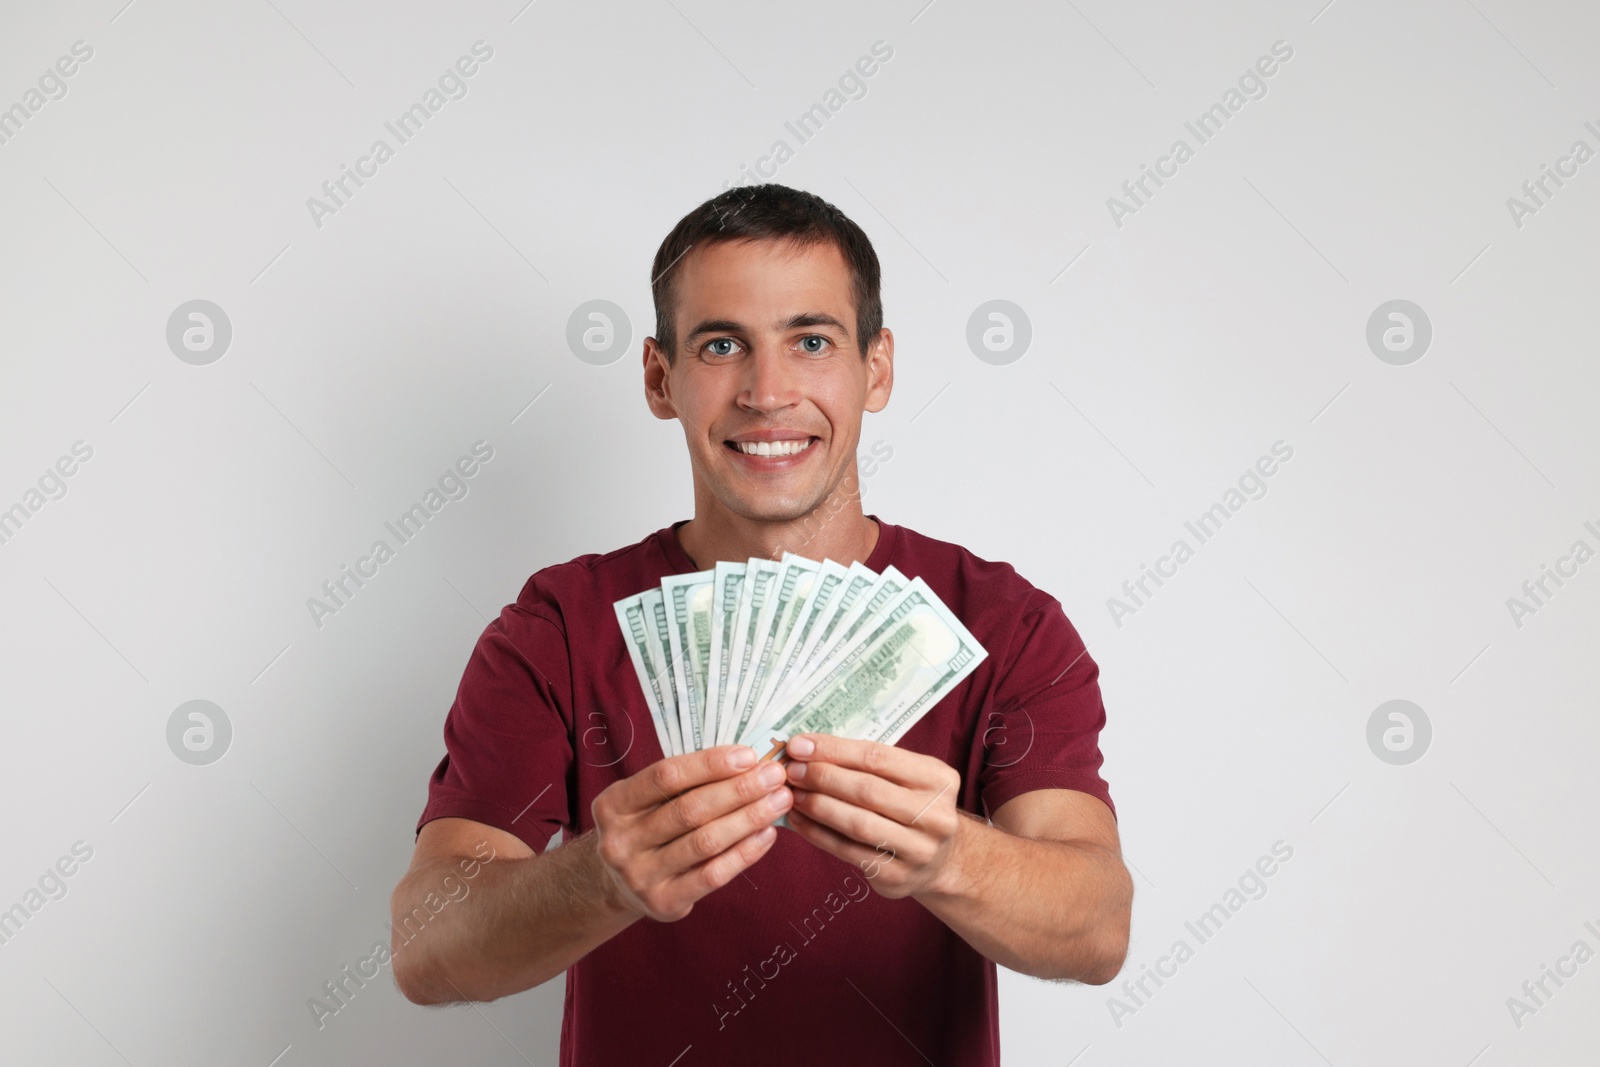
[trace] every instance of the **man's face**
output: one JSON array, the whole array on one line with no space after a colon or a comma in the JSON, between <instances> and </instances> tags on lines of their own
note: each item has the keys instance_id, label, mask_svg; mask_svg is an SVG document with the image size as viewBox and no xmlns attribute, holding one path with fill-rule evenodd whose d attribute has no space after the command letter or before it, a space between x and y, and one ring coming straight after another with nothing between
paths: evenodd
<instances>
[{"instance_id":1,"label":"man's face","mask_svg":"<svg viewBox=\"0 0 1600 1067\"><path fill-rule=\"evenodd\" d=\"M849 266L837 247L828 242L799 247L786 241L738 240L696 247L674 266L676 357L670 369L656 338L645 339L646 397L658 418L679 418L685 433L695 477L725 509L750 520L784 522L807 516L849 476L851 492L862 413L884 408L892 386L893 335L885 328L865 361L855 338L856 321Z\"/></svg>"}]
</instances>

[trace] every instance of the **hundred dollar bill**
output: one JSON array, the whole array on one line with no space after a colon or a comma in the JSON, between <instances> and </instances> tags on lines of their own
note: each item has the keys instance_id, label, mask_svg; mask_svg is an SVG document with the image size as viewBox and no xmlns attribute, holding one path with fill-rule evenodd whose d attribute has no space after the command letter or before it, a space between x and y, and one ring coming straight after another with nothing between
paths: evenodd
<instances>
[{"instance_id":1,"label":"hundred dollar bill","mask_svg":"<svg viewBox=\"0 0 1600 1067\"><path fill-rule=\"evenodd\" d=\"M775 704L792 695L795 685L809 676L820 662L816 654L819 648L825 646L843 618L849 615L862 597L881 577L859 561L850 565L844 582L837 590L824 616L808 637L798 659L790 665L790 669L770 701Z\"/></svg>"},{"instance_id":2,"label":"hundred dollar bill","mask_svg":"<svg viewBox=\"0 0 1600 1067\"><path fill-rule=\"evenodd\" d=\"M662 709L664 722L672 744L668 755L677 755L686 751L676 697L678 662L670 655L668 622L663 595L660 588L647 590L641 594L641 602L646 618L646 634L649 641L649 651L655 662L661 682Z\"/></svg>"},{"instance_id":3,"label":"hundred dollar bill","mask_svg":"<svg viewBox=\"0 0 1600 1067\"><path fill-rule=\"evenodd\" d=\"M749 731L765 721L767 708L801 662L803 651L811 646L808 638L819 635L838 593L845 585L849 571L844 565L826 559L821 564L812 587L803 604L798 605L795 621L778 652L766 691L760 695L750 723L738 742L748 744Z\"/></svg>"},{"instance_id":4,"label":"hundred dollar bill","mask_svg":"<svg viewBox=\"0 0 1600 1067\"><path fill-rule=\"evenodd\" d=\"M910 580L890 564L872 585L859 596L853 606L839 618L838 624L815 650L809 662L802 667L803 674L793 684L802 684L806 676L820 666L828 664L833 660L838 650L846 647L861 627L880 618L883 606L908 585Z\"/></svg>"},{"instance_id":5,"label":"hundred dollar bill","mask_svg":"<svg viewBox=\"0 0 1600 1067\"><path fill-rule=\"evenodd\" d=\"M773 741L785 741L798 732L820 732L893 744L933 705L957 685L988 655L986 651L919 577L885 606L883 616L860 632L848 648L842 649L830 668L812 680L801 694L774 720L769 729Z\"/></svg>"},{"instance_id":6,"label":"hundred dollar bill","mask_svg":"<svg viewBox=\"0 0 1600 1067\"><path fill-rule=\"evenodd\" d=\"M663 755L672 755L671 735L667 732L665 716L662 709L661 678L650 656L647 624L642 594L615 602L614 607L629 655L642 687Z\"/></svg>"},{"instance_id":7,"label":"hundred dollar bill","mask_svg":"<svg viewBox=\"0 0 1600 1067\"><path fill-rule=\"evenodd\" d=\"M718 713L719 730L716 736L716 744L731 744L742 697L751 674L754 654L759 644L758 632L764 623L769 624L773 596L784 565L780 562L751 556L746 565L746 573L734 622L734 638L731 644L732 662L729 672L729 684L723 694Z\"/></svg>"},{"instance_id":8,"label":"hundred dollar bill","mask_svg":"<svg viewBox=\"0 0 1600 1067\"><path fill-rule=\"evenodd\" d=\"M752 632L753 652L748 652L749 664L742 679L733 725L727 736L727 743L736 743L750 723L759 699L773 676L778 652L797 614L797 608L804 603L821 564L796 557L786 559L781 563L763 620L759 621Z\"/></svg>"},{"instance_id":9,"label":"hundred dollar bill","mask_svg":"<svg viewBox=\"0 0 1600 1067\"><path fill-rule=\"evenodd\" d=\"M687 751L697 751L707 747L703 742L705 693L711 642L711 607L714 570L669 576L662 581L661 588L666 604L670 655L679 668L676 674L680 732Z\"/></svg>"},{"instance_id":10,"label":"hundred dollar bill","mask_svg":"<svg viewBox=\"0 0 1600 1067\"><path fill-rule=\"evenodd\" d=\"M863 568L870 580L864 587L857 584L853 591L848 584L816 644L811 647L811 653L785 682L777 701L800 695L800 688L811 675L832 665L839 649L845 647L864 621L869 621L895 593L901 592L909 579L892 566L886 566L880 575Z\"/></svg>"},{"instance_id":11,"label":"hundred dollar bill","mask_svg":"<svg viewBox=\"0 0 1600 1067\"><path fill-rule=\"evenodd\" d=\"M712 624L710 653L708 661L705 718L702 731L703 738L718 737L718 716L723 694L727 689L732 657L731 647L734 634L734 623L747 564L740 562L718 561L714 568L711 615Z\"/></svg>"},{"instance_id":12,"label":"hundred dollar bill","mask_svg":"<svg viewBox=\"0 0 1600 1067\"><path fill-rule=\"evenodd\" d=\"M778 666L774 671L776 676L756 712L758 721L771 700L794 679L796 671L824 630L850 580L852 569L832 560L822 560L814 588L808 596L778 656Z\"/></svg>"}]
</instances>

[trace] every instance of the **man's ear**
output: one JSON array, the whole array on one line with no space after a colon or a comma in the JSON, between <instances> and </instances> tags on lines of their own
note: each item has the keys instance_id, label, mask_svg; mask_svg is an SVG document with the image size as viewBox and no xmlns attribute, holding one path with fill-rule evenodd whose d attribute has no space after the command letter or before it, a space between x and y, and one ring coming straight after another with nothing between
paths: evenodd
<instances>
[{"instance_id":1,"label":"man's ear","mask_svg":"<svg viewBox=\"0 0 1600 1067\"><path fill-rule=\"evenodd\" d=\"M670 395L670 369L665 352L654 337L645 337L643 359L645 393L648 406L658 419L668 420L677 418L677 411Z\"/></svg>"},{"instance_id":2,"label":"man's ear","mask_svg":"<svg viewBox=\"0 0 1600 1067\"><path fill-rule=\"evenodd\" d=\"M888 404L893 384L894 337L890 329L883 327L869 349L867 357L867 390L864 409L869 412L880 412Z\"/></svg>"}]
</instances>

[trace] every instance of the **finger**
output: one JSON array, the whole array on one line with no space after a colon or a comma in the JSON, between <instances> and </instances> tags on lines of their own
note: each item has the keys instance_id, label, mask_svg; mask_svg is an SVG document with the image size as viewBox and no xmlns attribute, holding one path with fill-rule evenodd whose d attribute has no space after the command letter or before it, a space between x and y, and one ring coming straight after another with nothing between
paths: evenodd
<instances>
[{"instance_id":1,"label":"finger","mask_svg":"<svg viewBox=\"0 0 1600 1067\"><path fill-rule=\"evenodd\" d=\"M933 757L877 742L841 737L827 734L805 733L789 738L786 751L792 758L803 761L824 761L871 773L910 787L934 785L955 771L941 761Z\"/></svg>"},{"instance_id":2,"label":"finger","mask_svg":"<svg viewBox=\"0 0 1600 1067\"><path fill-rule=\"evenodd\" d=\"M689 835L738 810L763 799L775 791L787 793L783 786L785 769L768 762L729 778L699 786L675 797L668 798L639 822L640 843L646 847L663 847L679 838ZM714 853L707 852L696 859L704 860Z\"/></svg>"},{"instance_id":3,"label":"finger","mask_svg":"<svg viewBox=\"0 0 1600 1067\"><path fill-rule=\"evenodd\" d=\"M871 871L875 874L878 869L891 861L891 855L887 851L881 852L850 839L825 825L807 816L797 808L788 815L790 824L803 839L835 857L852 864L864 872Z\"/></svg>"},{"instance_id":4,"label":"finger","mask_svg":"<svg viewBox=\"0 0 1600 1067\"><path fill-rule=\"evenodd\" d=\"M746 746L728 745L683 754L663 759L618 784L617 806L623 813L642 813L676 796L706 783L731 777L754 766L758 758L754 750Z\"/></svg>"},{"instance_id":5,"label":"finger","mask_svg":"<svg viewBox=\"0 0 1600 1067\"><path fill-rule=\"evenodd\" d=\"M692 894L695 900L725 885L756 862L769 851L777 837L777 828L769 824L739 840L715 856L681 874L675 880L676 886Z\"/></svg>"},{"instance_id":6,"label":"finger","mask_svg":"<svg viewBox=\"0 0 1600 1067\"><path fill-rule=\"evenodd\" d=\"M659 848L654 858L662 878L675 877L712 859L744 839L772 824L793 805L793 793L780 785L768 792L670 840Z\"/></svg>"},{"instance_id":7,"label":"finger","mask_svg":"<svg viewBox=\"0 0 1600 1067\"><path fill-rule=\"evenodd\" d=\"M878 813L898 823L908 825L922 814L931 801L941 796L948 786L941 786L938 791L926 788L911 789L879 776L832 763L795 760L787 766L788 778L791 784L806 791L824 793L855 805Z\"/></svg>"},{"instance_id":8,"label":"finger","mask_svg":"<svg viewBox=\"0 0 1600 1067\"><path fill-rule=\"evenodd\" d=\"M908 855L913 839L921 836L915 831L909 830L906 826L828 795L800 789L795 796L794 806L801 814L847 838L867 846L882 842L900 855Z\"/></svg>"}]
</instances>

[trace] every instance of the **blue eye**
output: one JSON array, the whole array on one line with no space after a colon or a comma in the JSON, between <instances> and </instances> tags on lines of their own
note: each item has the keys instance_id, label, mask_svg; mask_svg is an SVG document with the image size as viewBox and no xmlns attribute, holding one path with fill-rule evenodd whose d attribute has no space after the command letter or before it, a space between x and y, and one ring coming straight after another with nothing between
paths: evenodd
<instances>
[{"instance_id":1,"label":"blue eye","mask_svg":"<svg viewBox=\"0 0 1600 1067\"><path fill-rule=\"evenodd\" d=\"M712 355L725 356L731 354L731 349L727 350L716 347L726 345L731 346L736 343L730 338L719 338L708 343L707 349Z\"/></svg>"},{"instance_id":2,"label":"blue eye","mask_svg":"<svg viewBox=\"0 0 1600 1067\"><path fill-rule=\"evenodd\" d=\"M801 342L803 346L812 341L818 342L819 346L814 348L808 347L803 350L811 354L819 354L829 342L827 338L820 335L807 335Z\"/></svg>"}]
</instances>

